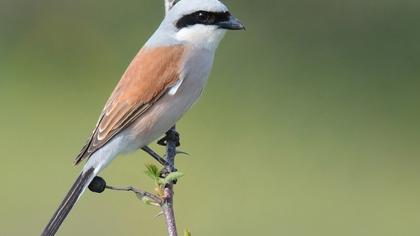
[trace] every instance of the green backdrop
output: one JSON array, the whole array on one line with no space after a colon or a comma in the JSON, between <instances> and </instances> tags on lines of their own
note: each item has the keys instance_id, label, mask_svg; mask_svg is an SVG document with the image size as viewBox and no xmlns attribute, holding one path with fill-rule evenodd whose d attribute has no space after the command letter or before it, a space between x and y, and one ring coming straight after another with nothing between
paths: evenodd
<instances>
[{"instance_id":1,"label":"green backdrop","mask_svg":"<svg viewBox=\"0 0 420 236\"><path fill-rule=\"evenodd\" d=\"M177 158L177 168L186 174L176 187L175 204L179 229L190 228L194 236L226 235L351 236L415 236L420 234L420 26L420 2L413 0L306 0L258 1L226 1L234 14L248 27L246 32L229 32L219 48L210 81L201 100L178 124L182 139L182 149L192 156ZM158 25L163 15L162 1L59 0L0 0L0 235L39 235L81 169L71 163L93 128L104 103L131 59ZM159 209L142 204L132 194L109 192L99 195L87 191L64 223L59 235L166 235L163 218L154 218ZM151 190L153 184L144 174L144 164L153 161L143 153L139 152L119 159L102 173L110 184L121 186L134 185Z\"/></svg>"}]
</instances>

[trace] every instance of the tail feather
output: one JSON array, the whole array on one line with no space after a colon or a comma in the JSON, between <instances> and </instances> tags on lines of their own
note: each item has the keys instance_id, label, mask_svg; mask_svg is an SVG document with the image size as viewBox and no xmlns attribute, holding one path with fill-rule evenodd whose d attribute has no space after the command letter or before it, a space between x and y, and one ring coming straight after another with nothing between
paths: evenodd
<instances>
[{"instance_id":1,"label":"tail feather","mask_svg":"<svg viewBox=\"0 0 420 236\"><path fill-rule=\"evenodd\" d=\"M64 199L45 228L41 236L53 236L58 230L60 226L80 196L93 179L96 173L94 167L82 172L77 179Z\"/></svg>"}]
</instances>

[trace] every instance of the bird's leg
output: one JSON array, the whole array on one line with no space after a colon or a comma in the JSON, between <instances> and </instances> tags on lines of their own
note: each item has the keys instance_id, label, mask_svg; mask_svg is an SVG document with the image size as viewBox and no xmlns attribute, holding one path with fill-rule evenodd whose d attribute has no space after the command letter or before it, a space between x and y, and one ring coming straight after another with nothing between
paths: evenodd
<instances>
[{"instance_id":1,"label":"bird's leg","mask_svg":"<svg viewBox=\"0 0 420 236\"><path fill-rule=\"evenodd\" d=\"M162 146L167 146L169 140L175 143L177 148L178 147L180 146L180 139L179 134L176 130L170 129L170 130L166 132L164 137L157 141L158 144ZM189 153L176 149L175 151L175 155L180 154L189 155ZM163 158L164 158L167 156L165 155Z\"/></svg>"},{"instance_id":2,"label":"bird's leg","mask_svg":"<svg viewBox=\"0 0 420 236\"><path fill-rule=\"evenodd\" d=\"M168 142L168 141L172 141L176 143L176 147L180 146L179 135L180 134L176 131L172 129L171 129L166 132L164 137L157 141L158 144L162 146L166 146ZM151 156L157 161L164 166L168 166L169 163L162 157L154 151L149 147L147 146L140 148ZM179 153L187 154L187 153L180 151Z\"/></svg>"},{"instance_id":3,"label":"bird's leg","mask_svg":"<svg viewBox=\"0 0 420 236\"><path fill-rule=\"evenodd\" d=\"M157 161L162 165L165 166L167 165L167 161L163 158L157 153L149 147L147 146L143 146L145 147L140 148L147 153L153 158Z\"/></svg>"}]
</instances>

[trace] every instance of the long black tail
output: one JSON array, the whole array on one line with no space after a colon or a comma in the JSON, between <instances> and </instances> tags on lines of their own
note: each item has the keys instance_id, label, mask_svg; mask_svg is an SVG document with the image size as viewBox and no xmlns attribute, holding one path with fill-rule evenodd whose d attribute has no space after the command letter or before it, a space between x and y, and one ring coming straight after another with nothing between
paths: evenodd
<instances>
[{"instance_id":1,"label":"long black tail","mask_svg":"<svg viewBox=\"0 0 420 236\"><path fill-rule=\"evenodd\" d=\"M95 174L94 172L94 168L91 168L86 171L83 171L79 176L60 205L47 225L43 231L42 236L53 236L58 230L60 226L76 202L81 194L93 179Z\"/></svg>"}]
</instances>

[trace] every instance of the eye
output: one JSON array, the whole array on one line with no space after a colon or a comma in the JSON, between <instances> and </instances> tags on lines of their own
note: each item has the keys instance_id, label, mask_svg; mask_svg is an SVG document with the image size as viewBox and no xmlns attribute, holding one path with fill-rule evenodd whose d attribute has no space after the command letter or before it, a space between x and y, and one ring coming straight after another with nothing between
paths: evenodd
<instances>
[{"instance_id":1,"label":"eye","mask_svg":"<svg viewBox=\"0 0 420 236\"><path fill-rule=\"evenodd\" d=\"M200 11L196 13L196 17L198 22L204 24L210 24L214 23L215 19L215 15L208 12L202 11Z\"/></svg>"},{"instance_id":2,"label":"eye","mask_svg":"<svg viewBox=\"0 0 420 236\"><path fill-rule=\"evenodd\" d=\"M202 12L198 12L197 15L198 20L202 21L206 21L208 17L208 13L204 12L200 11Z\"/></svg>"}]
</instances>

